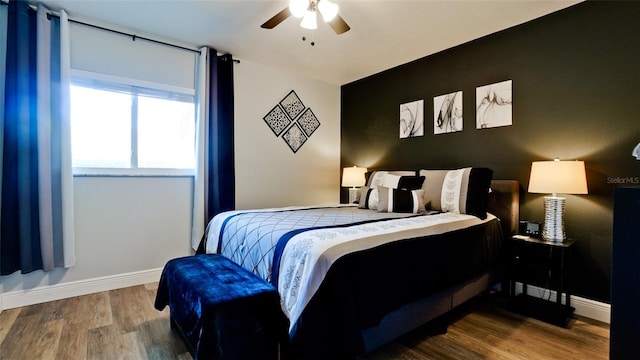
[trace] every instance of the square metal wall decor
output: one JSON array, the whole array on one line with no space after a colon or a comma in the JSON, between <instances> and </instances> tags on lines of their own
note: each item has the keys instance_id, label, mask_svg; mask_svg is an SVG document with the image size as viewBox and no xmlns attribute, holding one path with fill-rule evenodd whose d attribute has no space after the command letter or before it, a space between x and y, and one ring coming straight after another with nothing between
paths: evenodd
<instances>
[{"instance_id":1,"label":"square metal wall decor","mask_svg":"<svg viewBox=\"0 0 640 360\"><path fill-rule=\"evenodd\" d=\"M282 137L292 151L296 153L309 138L320 126L320 122L311 109L305 106L293 89L262 118L277 137Z\"/></svg>"},{"instance_id":2,"label":"square metal wall decor","mask_svg":"<svg viewBox=\"0 0 640 360\"><path fill-rule=\"evenodd\" d=\"M276 136L280 136L281 133L290 125L292 121L282 109L279 105L276 105L267 115L263 117L264 120Z\"/></svg>"},{"instance_id":3,"label":"square metal wall decor","mask_svg":"<svg viewBox=\"0 0 640 360\"><path fill-rule=\"evenodd\" d=\"M294 119L305 109L304 105L297 95L294 90L291 90L288 95L284 98L279 103L287 114L288 114L290 119Z\"/></svg>"},{"instance_id":4,"label":"square metal wall decor","mask_svg":"<svg viewBox=\"0 0 640 360\"><path fill-rule=\"evenodd\" d=\"M296 153L308 139L307 137L300 128L300 126L295 122L282 136L283 139L294 153Z\"/></svg>"},{"instance_id":5,"label":"square metal wall decor","mask_svg":"<svg viewBox=\"0 0 640 360\"><path fill-rule=\"evenodd\" d=\"M298 124L300 125L307 136L311 136L314 131L320 126L320 123L311 109L307 108L298 120Z\"/></svg>"}]
</instances>

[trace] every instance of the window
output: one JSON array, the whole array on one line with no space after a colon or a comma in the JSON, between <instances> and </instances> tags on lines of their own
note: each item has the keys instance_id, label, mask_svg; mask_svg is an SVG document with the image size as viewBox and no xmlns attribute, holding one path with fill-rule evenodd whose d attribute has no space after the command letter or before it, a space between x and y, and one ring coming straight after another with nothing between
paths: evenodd
<instances>
[{"instance_id":1,"label":"window","mask_svg":"<svg viewBox=\"0 0 640 360\"><path fill-rule=\"evenodd\" d=\"M134 175L155 174L166 175L192 173L195 165L195 108L193 95L161 90L94 80L74 79L71 86L71 102L72 156L75 173L86 174L130 174Z\"/></svg>"}]
</instances>

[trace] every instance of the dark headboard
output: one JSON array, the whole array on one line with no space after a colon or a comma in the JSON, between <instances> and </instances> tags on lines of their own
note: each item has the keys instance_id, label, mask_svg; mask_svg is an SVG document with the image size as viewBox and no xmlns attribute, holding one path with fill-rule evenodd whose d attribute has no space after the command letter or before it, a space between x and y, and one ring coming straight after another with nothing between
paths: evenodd
<instances>
[{"instance_id":1,"label":"dark headboard","mask_svg":"<svg viewBox=\"0 0 640 360\"><path fill-rule=\"evenodd\" d=\"M501 219L503 231L506 237L514 234L518 231L519 217L519 195L520 189L519 182L515 180L491 180L491 191L489 195L488 207L488 211Z\"/></svg>"}]
</instances>

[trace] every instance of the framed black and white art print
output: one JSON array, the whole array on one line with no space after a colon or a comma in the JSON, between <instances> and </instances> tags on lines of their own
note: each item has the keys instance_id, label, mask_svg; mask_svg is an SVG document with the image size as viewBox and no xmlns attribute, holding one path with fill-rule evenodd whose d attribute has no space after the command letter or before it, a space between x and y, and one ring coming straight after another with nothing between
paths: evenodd
<instances>
[{"instance_id":1,"label":"framed black and white art print","mask_svg":"<svg viewBox=\"0 0 640 360\"><path fill-rule=\"evenodd\" d=\"M476 128L481 129L492 128L512 125L512 80L500 82L476 88Z\"/></svg>"},{"instance_id":2,"label":"framed black and white art print","mask_svg":"<svg viewBox=\"0 0 640 360\"><path fill-rule=\"evenodd\" d=\"M424 100L417 100L409 103L401 104L399 117L400 125L400 138L406 138L424 136Z\"/></svg>"},{"instance_id":3,"label":"framed black and white art print","mask_svg":"<svg viewBox=\"0 0 640 360\"><path fill-rule=\"evenodd\" d=\"M463 109L462 104L463 92L461 91L454 92L434 97L434 134L439 134L463 131Z\"/></svg>"}]
</instances>

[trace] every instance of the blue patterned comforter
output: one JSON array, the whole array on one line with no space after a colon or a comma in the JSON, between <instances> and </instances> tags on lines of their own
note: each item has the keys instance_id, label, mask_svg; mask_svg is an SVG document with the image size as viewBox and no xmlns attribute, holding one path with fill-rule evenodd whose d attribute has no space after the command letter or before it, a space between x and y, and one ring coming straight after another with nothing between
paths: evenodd
<instances>
[{"instance_id":1,"label":"blue patterned comforter","mask_svg":"<svg viewBox=\"0 0 640 360\"><path fill-rule=\"evenodd\" d=\"M388 219L395 219L416 216L412 214L388 213L381 213L371 210L363 210L353 206L330 206L307 208L296 207L277 209L234 211L217 215L208 226L207 235L206 252L222 254L271 283L277 284L277 279L272 279L274 263L279 263L278 259L274 260L274 255L280 240L289 238L298 233L309 230L330 227L360 224ZM280 247L284 248L284 240Z\"/></svg>"}]
</instances>

